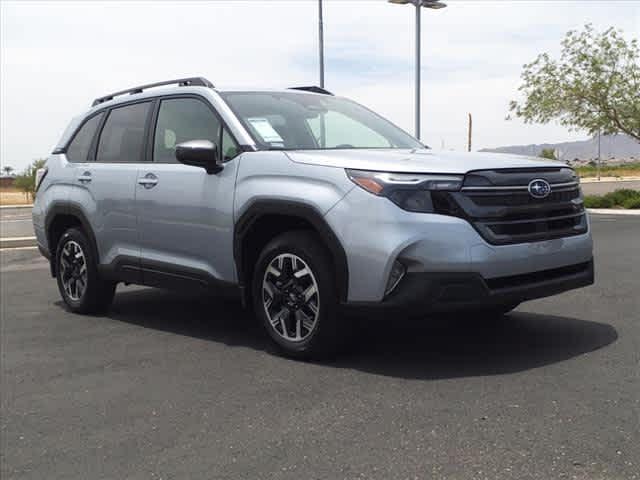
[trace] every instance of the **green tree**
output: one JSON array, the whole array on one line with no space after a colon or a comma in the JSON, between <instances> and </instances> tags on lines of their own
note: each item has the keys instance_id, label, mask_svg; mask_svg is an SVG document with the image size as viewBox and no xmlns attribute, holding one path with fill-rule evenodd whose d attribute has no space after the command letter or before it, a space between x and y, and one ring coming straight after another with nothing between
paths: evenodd
<instances>
[{"instance_id":1,"label":"green tree","mask_svg":"<svg viewBox=\"0 0 640 480\"><path fill-rule=\"evenodd\" d=\"M569 31L563 40L560 58L555 60L547 53L541 54L531 63L525 65L521 74L522 84L519 89L524 99L510 102L510 111L528 123L547 123L554 120L573 130L586 130L591 136L600 131L604 134L624 133L640 142L640 50L637 39L627 41L620 30L611 28L599 33L589 24L581 31Z\"/></svg>"},{"instance_id":2,"label":"green tree","mask_svg":"<svg viewBox=\"0 0 640 480\"><path fill-rule=\"evenodd\" d=\"M14 168L10 166L6 165L7 166L2 167L2 169L7 176L11 175L11 174L14 170Z\"/></svg>"},{"instance_id":3,"label":"green tree","mask_svg":"<svg viewBox=\"0 0 640 480\"><path fill-rule=\"evenodd\" d=\"M555 150L551 148L543 148L538 157L552 160L557 160L556 153L555 155Z\"/></svg>"},{"instance_id":4,"label":"green tree","mask_svg":"<svg viewBox=\"0 0 640 480\"><path fill-rule=\"evenodd\" d=\"M38 159L33 162L22 174L17 176L14 183L15 187L24 192L28 199L34 197L36 185L35 186L37 170L45 166L46 159Z\"/></svg>"}]
</instances>

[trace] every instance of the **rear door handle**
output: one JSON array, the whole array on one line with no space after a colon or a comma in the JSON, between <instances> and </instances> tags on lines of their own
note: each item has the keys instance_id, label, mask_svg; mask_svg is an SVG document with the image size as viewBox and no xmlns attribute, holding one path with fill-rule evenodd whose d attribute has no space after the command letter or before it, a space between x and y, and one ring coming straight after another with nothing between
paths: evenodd
<instances>
[{"instance_id":1,"label":"rear door handle","mask_svg":"<svg viewBox=\"0 0 640 480\"><path fill-rule=\"evenodd\" d=\"M82 183L87 183L91 182L92 178L92 175L90 171L85 171L80 175L76 178Z\"/></svg>"},{"instance_id":2,"label":"rear door handle","mask_svg":"<svg viewBox=\"0 0 640 480\"><path fill-rule=\"evenodd\" d=\"M143 177L138 179L138 184L142 185L143 187L147 189L153 188L158 182L158 178L152 173L148 173Z\"/></svg>"}]
</instances>

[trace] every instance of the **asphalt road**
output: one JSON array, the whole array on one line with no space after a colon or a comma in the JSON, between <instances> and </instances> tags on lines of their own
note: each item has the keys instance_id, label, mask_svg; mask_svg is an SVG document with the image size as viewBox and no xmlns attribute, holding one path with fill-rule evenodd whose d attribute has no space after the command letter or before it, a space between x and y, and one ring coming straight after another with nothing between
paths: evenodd
<instances>
[{"instance_id":1,"label":"asphalt road","mask_svg":"<svg viewBox=\"0 0 640 480\"><path fill-rule=\"evenodd\" d=\"M640 181L620 181L616 182L583 182L581 185L584 195L603 195L618 189L629 189L640 190Z\"/></svg>"},{"instance_id":2,"label":"asphalt road","mask_svg":"<svg viewBox=\"0 0 640 480\"><path fill-rule=\"evenodd\" d=\"M356 324L361 340L336 362L302 363L276 356L263 333L237 305L205 298L130 287L120 289L111 312L102 318L72 315L63 308L45 262L32 251L3 252L1 280L1 409L1 479L138 479L195 478L218 479L467 479L639 479L640 469L640 217L593 216L598 284L553 298L525 303L502 324L488 325L473 318L433 319L411 322L398 318Z\"/></svg>"},{"instance_id":3,"label":"asphalt road","mask_svg":"<svg viewBox=\"0 0 640 480\"><path fill-rule=\"evenodd\" d=\"M17 237L34 236L31 213L31 208L2 208L0 211L0 237Z\"/></svg>"}]
</instances>

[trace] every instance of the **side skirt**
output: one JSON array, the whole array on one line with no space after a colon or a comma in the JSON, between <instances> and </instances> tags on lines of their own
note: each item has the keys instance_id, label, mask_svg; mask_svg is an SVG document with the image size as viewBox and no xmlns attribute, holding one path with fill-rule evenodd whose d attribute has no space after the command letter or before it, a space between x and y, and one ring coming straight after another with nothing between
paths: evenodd
<instances>
[{"instance_id":1,"label":"side skirt","mask_svg":"<svg viewBox=\"0 0 640 480\"><path fill-rule=\"evenodd\" d=\"M209 293L228 298L240 298L241 290L239 285L221 280L204 271L168 263L149 260L141 260L134 257L118 256L111 265L102 265L98 266L100 274L114 281L178 291L199 291L203 293Z\"/></svg>"}]
</instances>

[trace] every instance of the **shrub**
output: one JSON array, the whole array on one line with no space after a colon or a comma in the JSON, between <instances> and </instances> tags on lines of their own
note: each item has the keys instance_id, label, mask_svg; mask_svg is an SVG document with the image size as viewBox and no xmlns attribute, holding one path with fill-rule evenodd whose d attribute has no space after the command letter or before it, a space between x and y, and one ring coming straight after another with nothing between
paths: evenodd
<instances>
[{"instance_id":1,"label":"shrub","mask_svg":"<svg viewBox=\"0 0 640 480\"><path fill-rule=\"evenodd\" d=\"M629 198L623 203L623 207L626 209L640 209L640 195L637 197L633 198Z\"/></svg>"},{"instance_id":2,"label":"shrub","mask_svg":"<svg viewBox=\"0 0 640 480\"><path fill-rule=\"evenodd\" d=\"M545 148L540 152L539 157L541 158L553 160L558 160L555 153L555 149L551 148Z\"/></svg>"},{"instance_id":3,"label":"shrub","mask_svg":"<svg viewBox=\"0 0 640 480\"><path fill-rule=\"evenodd\" d=\"M588 195L584 197L584 206L587 208L610 208L614 207L631 208L635 209L639 208L640 200L640 191L629 189L620 189L613 192L608 193L604 196Z\"/></svg>"},{"instance_id":4,"label":"shrub","mask_svg":"<svg viewBox=\"0 0 640 480\"><path fill-rule=\"evenodd\" d=\"M27 197L33 198L35 191L35 184L36 174L37 170L45 165L46 159L40 159L34 161L30 166L26 168L23 174L17 176L14 182L14 186L20 190L24 192Z\"/></svg>"},{"instance_id":5,"label":"shrub","mask_svg":"<svg viewBox=\"0 0 640 480\"><path fill-rule=\"evenodd\" d=\"M614 205L613 201L605 196L588 195L584 197L584 206L587 208L610 208Z\"/></svg>"},{"instance_id":6,"label":"shrub","mask_svg":"<svg viewBox=\"0 0 640 480\"><path fill-rule=\"evenodd\" d=\"M635 161L635 162L626 163L615 165L610 165L606 162L602 163L600 175L605 177L610 176L618 177L621 176L637 176L640 172L640 162ZM596 163L597 162L591 161L586 165L584 165L575 167L575 171L582 177L595 177L598 171Z\"/></svg>"},{"instance_id":7,"label":"shrub","mask_svg":"<svg viewBox=\"0 0 640 480\"><path fill-rule=\"evenodd\" d=\"M613 205L622 206L627 200L632 199L640 198L640 191L629 189L619 189L605 195L604 198L609 198Z\"/></svg>"}]
</instances>

